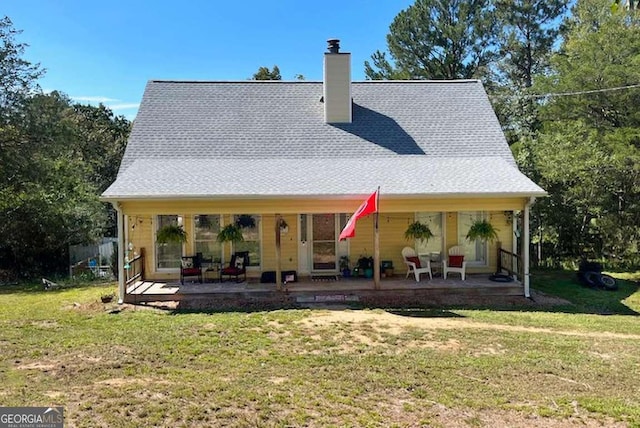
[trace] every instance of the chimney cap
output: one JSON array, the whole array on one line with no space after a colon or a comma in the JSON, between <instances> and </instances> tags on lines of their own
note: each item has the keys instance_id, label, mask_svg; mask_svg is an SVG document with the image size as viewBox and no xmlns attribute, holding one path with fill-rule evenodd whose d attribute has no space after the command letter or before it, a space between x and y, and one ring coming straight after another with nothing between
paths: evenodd
<instances>
[{"instance_id":1,"label":"chimney cap","mask_svg":"<svg viewBox=\"0 0 640 428\"><path fill-rule=\"evenodd\" d=\"M340 46L339 45L340 40L335 38L331 38L327 40L329 53L339 53Z\"/></svg>"}]
</instances>

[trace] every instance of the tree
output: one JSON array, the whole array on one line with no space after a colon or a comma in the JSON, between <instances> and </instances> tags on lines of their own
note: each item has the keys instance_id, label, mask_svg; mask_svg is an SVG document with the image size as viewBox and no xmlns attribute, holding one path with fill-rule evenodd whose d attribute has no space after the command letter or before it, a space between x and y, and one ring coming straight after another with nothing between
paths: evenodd
<instances>
[{"instance_id":1,"label":"tree","mask_svg":"<svg viewBox=\"0 0 640 428\"><path fill-rule=\"evenodd\" d=\"M15 43L14 36L20 33L12 28L10 20L6 18L0 22L0 83L4 91L1 96L0 145L0 259L0 269L10 269L25 275L32 275L43 272L66 271L69 244L93 242L102 235L109 212L98 196L115 177L131 124L123 117L115 117L111 111L103 106L96 107L73 105L67 96L55 91L49 94L39 93L36 80L42 73L39 67L22 59L25 44Z\"/></svg>"},{"instance_id":2,"label":"tree","mask_svg":"<svg viewBox=\"0 0 640 428\"><path fill-rule=\"evenodd\" d=\"M268 67L260 67L257 72L252 75L252 80L282 80L281 74L279 69L277 65L274 65L270 71Z\"/></svg>"},{"instance_id":3,"label":"tree","mask_svg":"<svg viewBox=\"0 0 640 428\"><path fill-rule=\"evenodd\" d=\"M496 8L499 28L498 45L499 58L493 69L493 75L488 88L492 95L494 107L510 144L538 129L540 125L538 114L538 101L530 96L534 77L546 73L549 65L549 60L559 36L561 18L567 9L565 0L496 0Z\"/></svg>"},{"instance_id":4,"label":"tree","mask_svg":"<svg viewBox=\"0 0 640 428\"><path fill-rule=\"evenodd\" d=\"M554 43L558 40L560 19L566 10L566 1L562 0L496 0L496 8L500 30L500 40L499 55L501 59L497 62L500 78L508 81L513 87L528 88L532 86L534 76L542 74L546 71Z\"/></svg>"},{"instance_id":5,"label":"tree","mask_svg":"<svg viewBox=\"0 0 640 428\"><path fill-rule=\"evenodd\" d=\"M0 123L6 124L10 114L12 114L29 95L38 89L37 80L45 71L41 69L39 64L33 64L22 58L25 49L28 45L24 43L18 43L14 38L22 32L14 29L12 21L6 16L0 20Z\"/></svg>"},{"instance_id":6,"label":"tree","mask_svg":"<svg viewBox=\"0 0 640 428\"><path fill-rule=\"evenodd\" d=\"M640 102L640 90L634 89L612 91L608 89L636 85L640 80L640 16L630 17L622 13L613 13L602 0L580 0L575 6L571 17L567 22L567 32L560 52L551 58L552 74L538 79L535 90L540 93L576 93L575 95L553 98L545 110L548 120L567 119L583 119L590 125L605 129L630 126L640 126L640 112L636 107Z\"/></svg>"},{"instance_id":7,"label":"tree","mask_svg":"<svg viewBox=\"0 0 640 428\"><path fill-rule=\"evenodd\" d=\"M47 95L35 95L25 100L22 120L15 136L29 150L11 159L4 159L3 168L12 172L9 179L0 184L0 217L4 218L0 225L0 266L24 273L50 272L60 270L67 265L68 244L91 242L100 237L105 219L104 210L95 186L89 179L91 167L75 154L78 144L74 113L67 98L55 92Z\"/></svg>"},{"instance_id":8,"label":"tree","mask_svg":"<svg viewBox=\"0 0 640 428\"><path fill-rule=\"evenodd\" d=\"M491 0L453 0L445 2L440 0L417 0L414 4L401 12L393 19L387 41L391 62L384 52L376 51L372 56L372 63L365 61L365 73L368 79L450 79L483 77L486 73L486 68L493 59L496 23Z\"/></svg>"},{"instance_id":9,"label":"tree","mask_svg":"<svg viewBox=\"0 0 640 428\"><path fill-rule=\"evenodd\" d=\"M602 0L578 0L565 24L567 29L560 50L550 60L550 74L534 79L533 89L540 93L561 94L545 98L541 108L542 128L530 140L514 146L517 160L523 169L532 171L540 185L551 195L536 204L548 251L552 256L569 257L585 256L603 258L618 263L639 263L640 225L640 114L635 106L640 104L640 88L634 87L640 79L639 63L640 53L640 22L632 15L614 11Z\"/></svg>"}]
</instances>

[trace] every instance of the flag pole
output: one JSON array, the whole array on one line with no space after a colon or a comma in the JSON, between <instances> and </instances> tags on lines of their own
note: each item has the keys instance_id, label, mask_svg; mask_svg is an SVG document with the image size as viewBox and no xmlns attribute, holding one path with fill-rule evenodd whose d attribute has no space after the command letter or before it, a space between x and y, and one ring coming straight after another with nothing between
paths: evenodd
<instances>
[{"instance_id":1,"label":"flag pole","mask_svg":"<svg viewBox=\"0 0 640 428\"><path fill-rule=\"evenodd\" d=\"M380 289L380 261L379 238L379 199L379 192L380 188L379 185L376 194L376 210L374 218L374 287L376 290Z\"/></svg>"}]
</instances>

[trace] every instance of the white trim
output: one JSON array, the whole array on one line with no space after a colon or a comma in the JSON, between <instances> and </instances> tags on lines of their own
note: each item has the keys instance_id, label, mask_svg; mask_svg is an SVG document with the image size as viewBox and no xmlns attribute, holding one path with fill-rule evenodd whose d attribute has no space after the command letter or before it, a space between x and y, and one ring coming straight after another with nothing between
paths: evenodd
<instances>
[{"instance_id":1,"label":"white trim","mask_svg":"<svg viewBox=\"0 0 640 428\"><path fill-rule=\"evenodd\" d=\"M360 196L366 198L368 195L364 193L342 193L340 194L208 194L194 195L178 194L156 195L117 195L101 196L99 199L106 202L115 202L119 200L125 200L132 201L139 200L144 201L151 200L155 201L170 200L211 200L244 199L248 200L293 199L309 199L332 200L338 199L351 200L357 200ZM472 193L444 193L421 193L385 194L383 199L402 199L425 198L435 199L456 198L472 199L495 198L519 198L542 197L549 195L545 192L518 192L482 193L478 192Z\"/></svg>"},{"instance_id":2,"label":"white trim","mask_svg":"<svg viewBox=\"0 0 640 428\"><path fill-rule=\"evenodd\" d=\"M124 215L121 207L119 203L113 203L114 208L116 209L117 217L118 257L118 290L119 294L118 303L123 305L126 290L125 285L124 253L125 249L124 242L125 237L124 222Z\"/></svg>"},{"instance_id":3,"label":"white trim","mask_svg":"<svg viewBox=\"0 0 640 428\"><path fill-rule=\"evenodd\" d=\"M530 235L530 227L529 223L530 217L530 208L535 202L535 198L532 196L525 206L524 214L523 227L524 228L523 235L524 248L523 255L523 260L524 276L523 280L524 288L524 293L525 297L530 298Z\"/></svg>"}]
</instances>

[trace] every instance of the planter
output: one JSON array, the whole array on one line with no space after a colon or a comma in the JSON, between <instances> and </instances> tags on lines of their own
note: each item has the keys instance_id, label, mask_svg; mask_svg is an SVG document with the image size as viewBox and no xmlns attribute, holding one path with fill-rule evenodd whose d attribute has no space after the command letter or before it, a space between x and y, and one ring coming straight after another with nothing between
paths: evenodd
<instances>
[{"instance_id":1,"label":"planter","mask_svg":"<svg viewBox=\"0 0 640 428\"><path fill-rule=\"evenodd\" d=\"M465 238L471 242L476 240L489 241L493 241L498 239L497 233L499 230L495 228L491 223L486 220L478 220L473 223L470 228Z\"/></svg>"},{"instance_id":2,"label":"planter","mask_svg":"<svg viewBox=\"0 0 640 428\"><path fill-rule=\"evenodd\" d=\"M102 298L101 299L102 303L108 303L112 302L115 296L113 295L105 295L100 297Z\"/></svg>"},{"instance_id":3,"label":"planter","mask_svg":"<svg viewBox=\"0 0 640 428\"><path fill-rule=\"evenodd\" d=\"M172 224L161 227L157 232L156 239L158 243L185 243L187 240L187 235L182 226L173 224Z\"/></svg>"},{"instance_id":4,"label":"planter","mask_svg":"<svg viewBox=\"0 0 640 428\"><path fill-rule=\"evenodd\" d=\"M217 240L219 243L230 242L240 242L244 241L243 235L240 227L236 224L229 224L224 226L218 234Z\"/></svg>"},{"instance_id":5,"label":"planter","mask_svg":"<svg viewBox=\"0 0 640 428\"><path fill-rule=\"evenodd\" d=\"M372 278L373 276L373 268L367 268L365 269L364 270L364 274L365 278Z\"/></svg>"},{"instance_id":6,"label":"planter","mask_svg":"<svg viewBox=\"0 0 640 428\"><path fill-rule=\"evenodd\" d=\"M351 277L351 270L347 268L346 268L342 270L342 275L344 278L348 278Z\"/></svg>"},{"instance_id":7,"label":"planter","mask_svg":"<svg viewBox=\"0 0 640 428\"><path fill-rule=\"evenodd\" d=\"M426 242L433 237L433 234L428 226L417 221L410 224L405 232L404 236L406 240L412 240L422 241Z\"/></svg>"}]
</instances>

